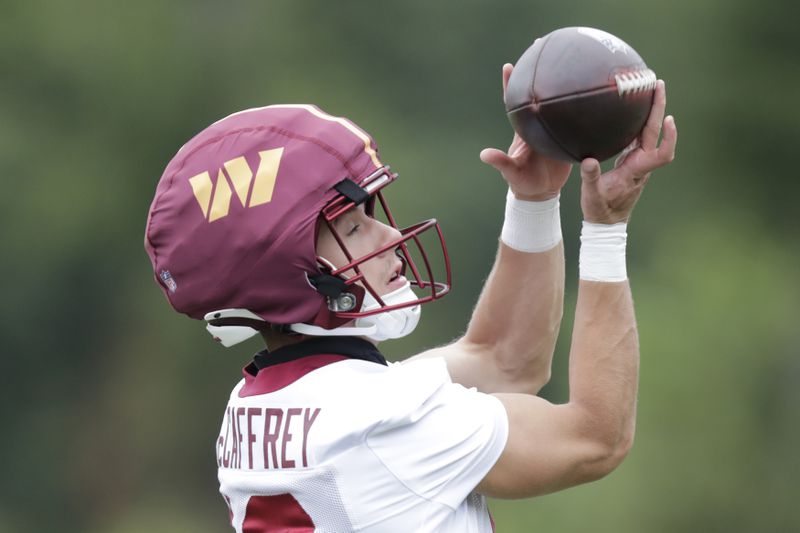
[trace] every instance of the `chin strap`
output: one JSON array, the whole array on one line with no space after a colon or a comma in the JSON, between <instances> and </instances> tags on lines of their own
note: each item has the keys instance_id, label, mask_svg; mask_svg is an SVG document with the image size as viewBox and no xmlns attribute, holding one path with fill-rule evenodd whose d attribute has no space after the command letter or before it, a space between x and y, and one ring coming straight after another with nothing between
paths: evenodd
<instances>
[{"instance_id":1,"label":"chin strap","mask_svg":"<svg viewBox=\"0 0 800 533\"><path fill-rule=\"evenodd\" d=\"M364 327L375 326L375 332L365 336L374 341L381 341L391 339L401 338L413 332L419 321L421 314L421 305L418 305L402 308L356 319L356 326ZM410 283L406 283L403 287L381 297L384 303L388 306L411 302L419 299L411 288ZM366 292L362 311L370 311L379 309L380 305L371 294Z\"/></svg>"},{"instance_id":2,"label":"chin strap","mask_svg":"<svg viewBox=\"0 0 800 533\"><path fill-rule=\"evenodd\" d=\"M266 326L266 322L257 315L246 309L226 309L211 312L204 315L204 320L207 322L206 329L216 341L220 342L223 346L228 347L238 344L258 334L263 327L258 326ZM235 319L237 324L224 324L230 319ZM252 322L254 327L245 326L241 323Z\"/></svg>"},{"instance_id":3,"label":"chin strap","mask_svg":"<svg viewBox=\"0 0 800 533\"><path fill-rule=\"evenodd\" d=\"M302 323L290 324L289 329L294 332L305 335L318 336L355 336L368 337L376 332L377 326L365 327L341 327L333 329L325 329L321 327Z\"/></svg>"},{"instance_id":4,"label":"chin strap","mask_svg":"<svg viewBox=\"0 0 800 533\"><path fill-rule=\"evenodd\" d=\"M303 323L296 323L288 326L289 330L303 335L320 336L361 336L377 342L407 336L417 327L421 313L421 305L416 305L356 319L353 326L330 329ZM206 314L204 318L208 323L206 328L213 337L225 347L233 346L254 336L266 327L266 322L257 315L246 309L225 309ZM406 285L382 297L385 304L390 306L412 301L418 299L408 283ZM361 311L370 311L380 308L377 301L367 290ZM236 322L225 325L225 321ZM252 326L242 325L250 322Z\"/></svg>"},{"instance_id":5,"label":"chin strap","mask_svg":"<svg viewBox=\"0 0 800 533\"><path fill-rule=\"evenodd\" d=\"M290 329L298 333L317 336L361 336L377 342L404 337L412 332L417 326L421 313L421 305L416 305L356 319L353 327L341 327L328 330L320 327L301 323L291 324ZM381 297L384 303L388 306L414 301L418 298L411 288L410 283L406 283L403 287ZM380 305L374 297L367 291L360 311L366 312L379 309Z\"/></svg>"}]
</instances>

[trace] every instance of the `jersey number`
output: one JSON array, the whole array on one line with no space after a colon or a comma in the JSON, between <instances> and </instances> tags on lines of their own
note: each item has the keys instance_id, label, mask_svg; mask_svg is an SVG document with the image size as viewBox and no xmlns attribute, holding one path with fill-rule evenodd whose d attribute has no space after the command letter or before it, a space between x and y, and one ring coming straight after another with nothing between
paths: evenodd
<instances>
[{"instance_id":1,"label":"jersey number","mask_svg":"<svg viewBox=\"0 0 800 533\"><path fill-rule=\"evenodd\" d=\"M242 528L243 533L267 533L271 532L292 533L314 533L315 527L311 518L291 494L283 494L271 496L251 496L248 502Z\"/></svg>"}]
</instances>

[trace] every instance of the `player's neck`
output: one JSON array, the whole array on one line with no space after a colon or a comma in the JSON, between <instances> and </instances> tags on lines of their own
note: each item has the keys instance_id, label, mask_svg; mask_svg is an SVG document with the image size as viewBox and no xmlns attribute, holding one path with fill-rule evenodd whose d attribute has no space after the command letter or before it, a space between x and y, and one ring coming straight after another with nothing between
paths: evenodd
<instances>
[{"instance_id":1,"label":"player's neck","mask_svg":"<svg viewBox=\"0 0 800 533\"><path fill-rule=\"evenodd\" d=\"M261 334L268 350L273 351L288 345L295 344L307 338L306 336L300 335L289 335L270 330L268 331L262 331Z\"/></svg>"},{"instance_id":2,"label":"player's neck","mask_svg":"<svg viewBox=\"0 0 800 533\"><path fill-rule=\"evenodd\" d=\"M261 334L266 346L269 351L274 351L280 348L300 342L309 338L308 336L302 335L289 335L270 330L268 331L262 331ZM379 342L365 337L358 337L373 344L377 347Z\"/></svg>"}]
</instances>

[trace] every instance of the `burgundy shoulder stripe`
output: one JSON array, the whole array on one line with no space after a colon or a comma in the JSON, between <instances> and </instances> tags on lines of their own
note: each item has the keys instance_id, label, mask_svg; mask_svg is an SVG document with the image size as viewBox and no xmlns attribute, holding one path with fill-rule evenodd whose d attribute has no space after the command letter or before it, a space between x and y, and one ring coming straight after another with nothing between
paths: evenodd
<instances>
[{"instance_id":1,"label":"burgundy shoulder stripe","mask_svg":"<svg viewBox=\"0 0 800 533\"><path fill-rule=\"evenodd\" d=\"M261 370L254 376L244 370L245 383L238 393L240 398L274 392L291 384L312 371L332 363L348 359L345 355L317 355L305 357L296 360L267 367Z\"/></svg>"},{"instance_id":2,"label":"burgundy shoulder stripe","mask_svg":"<svg viewBox=\"0 0 800 533\"><path fill-rule=\"evenodd\" d=\"M272 532L279 533L313 533L315 528L312 520L295 498L290 494L282 494L273 496L251 496L247 504L246 515L242 527L243 533L268 533Z\"/></svg>"}]
</instances>

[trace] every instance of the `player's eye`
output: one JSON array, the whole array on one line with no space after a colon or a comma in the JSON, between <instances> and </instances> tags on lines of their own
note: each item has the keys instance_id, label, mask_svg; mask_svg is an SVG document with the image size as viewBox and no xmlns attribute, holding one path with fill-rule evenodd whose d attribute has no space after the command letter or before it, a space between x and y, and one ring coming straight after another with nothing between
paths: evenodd
<instances>
[{"instance_id":1,"label":"player's eye","mask_svg":"<svg viewBox=\"0 0 800 533\"><path fill-rule=\"evenodd\" d=\"M354 224L352 228L348 231L346 235L349 236L351 236L355 234L359 228L360 226L360 224Z\"/></svg>"}]
</instances>

